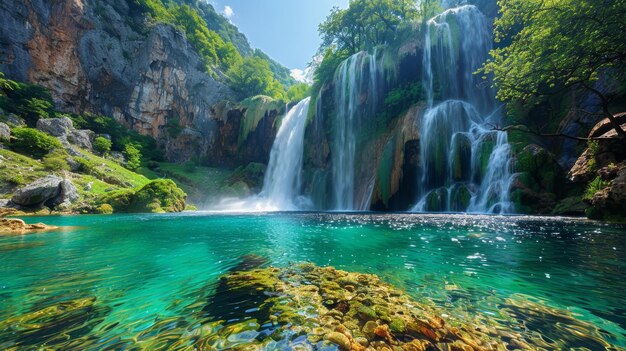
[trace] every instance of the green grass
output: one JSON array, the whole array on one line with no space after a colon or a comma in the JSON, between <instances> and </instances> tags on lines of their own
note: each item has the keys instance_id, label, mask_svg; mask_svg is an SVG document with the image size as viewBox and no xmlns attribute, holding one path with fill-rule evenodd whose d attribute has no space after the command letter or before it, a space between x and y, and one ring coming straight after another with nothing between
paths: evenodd
<instances>
[{"instance_id":1,"label":"green grass","mask_svg":"<svg viewBox=\"0 0 626 351\"><path fill-rule=\"evenodd\" d=\"M155 179L163 177L171 178L187 193L189 202L198 204L205 201L211 196L219 197L224 191L226 179L232 174L232 170L197 166L193 171L189 171L189 167L183 164L165 163L159 163L159 168L155 171L142 167L138 172L150 179Z\"/></svg>"},{"instance_id":2,"label":"green grass","mask_svg":"<svg viewBox=\"0 0 626 351\"><path fill-rule=\"evenodd\" d=\"M43 164L39 161L5 149L0 149L0 155L2 158L0 164L0 189L2 193L0 196L2 198L7 198L11 196L10 192L15 188L29 183L50 173L44 169Z\"/></svg>"}]
</instances>

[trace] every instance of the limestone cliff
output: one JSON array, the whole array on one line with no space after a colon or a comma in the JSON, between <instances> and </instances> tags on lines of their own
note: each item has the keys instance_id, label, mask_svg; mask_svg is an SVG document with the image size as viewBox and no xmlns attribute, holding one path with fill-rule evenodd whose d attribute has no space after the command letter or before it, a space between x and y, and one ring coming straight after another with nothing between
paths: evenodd
<instances>
[{"instance_id":1,"label":"limestone cliff","mask_svg":"<svg viewBox=\"0 0 626 351\"><path fill-rule=\"evenodd\" d=\"M50 90L58 109L70 113L91 113L108 115L140 133L153 136L164 150L167 160L181 162L194 157L204 157L215 154L231 156L222 150L224 142L223 130L239 126L224 126L237 118L228 118L229 110L214 108L217 102L236 98L218 70L212 77L203 70L200 58L180 31L169 25L151 23L132 1L70 0L47 1L39 0L11 0L0 3L0 69L10 78L42 85ZM266 135L270 143L269 147L258 148L259 154L243 161L261 160L267 158L273 134L271 129ZM167 126L175 124L183 128L181 133L169 133ZM215 163L225 163L224 159L215 159Z\"/></svg>"}]
</instances>

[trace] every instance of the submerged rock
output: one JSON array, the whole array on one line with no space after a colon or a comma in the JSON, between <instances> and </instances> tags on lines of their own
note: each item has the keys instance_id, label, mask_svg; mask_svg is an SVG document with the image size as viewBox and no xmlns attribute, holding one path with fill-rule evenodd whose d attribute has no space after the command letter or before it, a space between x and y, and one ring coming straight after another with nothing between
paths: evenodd
<instances>
[{"instance_id":1,"label":"submerged rock","mask_svg":"<svg viewBox=\"0 0 626 351\"><path fill-rule=\"evenodd\" d=\"M23 220L19 219L14 219L0 218L0 234L23 234L40 231L46 231L58 229L58 227L54 226L49 226L45 224L41 223L33 224L26 224Z\"/></svg>"}]
</instances>

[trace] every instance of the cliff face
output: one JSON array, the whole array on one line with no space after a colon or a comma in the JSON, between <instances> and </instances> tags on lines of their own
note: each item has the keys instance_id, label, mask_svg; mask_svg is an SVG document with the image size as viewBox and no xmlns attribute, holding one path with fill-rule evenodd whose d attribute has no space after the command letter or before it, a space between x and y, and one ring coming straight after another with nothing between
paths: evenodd
<instances>
[{"instance_id":1,"label":"cliff face","mask_svg":"<svg viewBox=\"0 0 626 351\"><path fill-rule=\"evenodd\" d=\"M130 1L72 0L45 1L41 0L11 0L0 3L0 69L10 78L38 84L50 89L57 106L62 111L74 113L88 112L109 115L138 132L155 137L170 161L181 162L191 158L207 156L209 151L222 148L223 139L219 135L228 121L235 121L223 115L216 115L213 107L218 101L235 99L232 90L217 78L210 76L202 70L202 64L199 57L181 33L169 25L147 25L145 16ZM168 133L168 124L179 124L184 130L180 133ZM271 130L266 136L270 141L273 134Z\"/></svg>"}]
</instances>

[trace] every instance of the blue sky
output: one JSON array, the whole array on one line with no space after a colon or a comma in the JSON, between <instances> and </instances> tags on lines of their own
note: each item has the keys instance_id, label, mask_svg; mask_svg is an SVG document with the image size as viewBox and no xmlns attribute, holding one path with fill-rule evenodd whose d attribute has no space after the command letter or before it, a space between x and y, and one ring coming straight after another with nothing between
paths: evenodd
<instances>
[{"instance_id":1,"label":"blue sky","mask_svg":"<svg viewBox=\"0 0 626 351\"><path fill-rule=\"evenodd\" d=\"M238 27L241 32L245 34L253 47L261 49L271 57L290 69L296 68L301 69L305 68L317 50L320 40L317 30L319 24L324 20L333 6L347 7L349 0L209 0L215 7L218 12L228 15L232 23ZM228 5L230 10L225 10Z\"/></svg>"}]
</instances>

